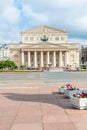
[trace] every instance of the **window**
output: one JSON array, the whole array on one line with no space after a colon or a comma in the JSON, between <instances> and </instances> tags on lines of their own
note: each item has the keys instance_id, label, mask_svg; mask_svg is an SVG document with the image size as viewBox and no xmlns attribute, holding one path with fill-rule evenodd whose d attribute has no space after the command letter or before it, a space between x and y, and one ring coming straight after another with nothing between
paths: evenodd
<instances>
[{"instance_id":1,"label":"window","mask_svg":"<svg viewBox=\"0 0 87 130\"><path fill-rule=\"evenodd\" d=\"M50 58L50 62L52 62L52 58Z\"/></svg>"},{"instance_id":2,"label":"window","mask_svg":"<svg viewBox=\"0 0 87 130\"><path fill-rule=\"evenodd\" d=\"M56 57L56 61L58 61L58 57Z\"/></svg>"},{"instance_id":3,"label":"window","mask_svg":"<svg viewBox=\"0 0 87 130\"><path fill-rule=\"evenodd\" d=\"M15 58L19 56L17 55L16 53L14 56Z\"/></svg>"},{"instance_id":4,"label":"window","mask_svg":"<svg viewBox=\"0 0 87 130\"><path fill-rule=\"evenodd\" d=\"M32 61L33 63L33 58L31 59Z\"/></svg>"},{"instance_id":5,"label":"window","mask_svg":"<svg viewBox=\"0 0 87 130\"><path fill-rule=\"evenodd\" d=\"M64 40L64 37L62 35L61 40Z\"/></svg>"},{"instance_id":6,"label":"window","mask_svg":"<svg viewBox=\"0 0 87 130\"><path fill-rule=\"evenodd\" d=\"M46 61L46 58L44 58L44 61Z\"/></svg>"},{"instance_id":7,"label":"window","mask_svg":"<svg viewBox=\"0 0 87 130\"><path fill-rule=\"evenodd\" d=\"M37 59L39 63L40 59L40 58Z\"/></svg>"},{"instance_id":8,"label":"window","mask_svg":"<svg viewBox=\"0 0 87 130\"><path fill-rule=\"evenodd\" d=\"M27 41L28 41L28 37L24 37L24 40Z\"/></svg>"},{"instance_id":9,"label":"window","mask_svg":"<svg viewBox=\"0 0 87 130\"><path fill-rule=\"evenodd\" d=\"M38 40L39 40L38 36L37 39Z\"/></svg>"},{"instance_id":10,"label":"window","mask_svg":"<svg viewBox=\"0 0 87 130\"><path fill-rule=\"evenodd\" d=\"M55 37L55 40L59 40L59 37Z\"/></svg>"},{"instance_id":11,"label":"window","mask_svg":"<svg viewBox=\"0 0 87 130\"><path fill-rule=\"evenodd\" d=\"M34 38L32 37L30 37L30 39L32 42Z\"/></svg>"},{"instance_id":12,"label":"window","mask_svg":"<svg viewBox=\"0 0 87 130\"><path fill-rule=\"evenodd\" d=\"M52 37L50 37L49 40L52 41Z\"/></svg>"}]
</instances>

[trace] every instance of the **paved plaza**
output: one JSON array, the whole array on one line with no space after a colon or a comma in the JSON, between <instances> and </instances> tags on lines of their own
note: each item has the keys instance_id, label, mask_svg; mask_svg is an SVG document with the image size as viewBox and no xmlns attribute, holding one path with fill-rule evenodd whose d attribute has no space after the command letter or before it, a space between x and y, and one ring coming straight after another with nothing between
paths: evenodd
<instances>
[{"instance_id":1,"label":"paved plaza","mask_svg":"<svg viewBox=\"0 0 87 130\"><path fill-rule=\"evenodd\" d=\"M68 82L73 83L71 84L80 88L87 88L87 80L86 82L87 73L82 73L78 72L76 73L58 74L54 77L55 74L43 73L0 73L0 130L87 130L87 110L80 110L73 108L72 107L68 98L65 98L63 94L59 94L58 91L58 87ZM62 81L60 80L59 75L61 76ZM65 76L66 74L66 78L64 78Z\"/></svg>"}]
</instances>

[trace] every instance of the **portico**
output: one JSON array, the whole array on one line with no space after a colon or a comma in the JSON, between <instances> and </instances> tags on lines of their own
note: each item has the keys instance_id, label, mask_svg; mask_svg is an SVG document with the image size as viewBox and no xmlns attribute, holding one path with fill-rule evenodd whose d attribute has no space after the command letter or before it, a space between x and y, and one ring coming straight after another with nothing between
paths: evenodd
<instances>
[{"instance_id":1,"label":"portico","mask_svg":"<svg viewBox=\"0 0 87 130\"><path fill-rule=\"evenodd\" d=\"M70 63L68 62L69 60L68 51L27 51L27 52L26 54L23 50L21 53L21 59L22 65L25 65L27 62L27 67L31 67L31 66L36 68L41 67L48 67L48 64L52 64L52 68L53 66L54 68L60 66L58 67L66 66ZM63 62L63 58L64 56L64 60ZM56 58L57 56L57 60Z\"/></svg>"}]
</instances>

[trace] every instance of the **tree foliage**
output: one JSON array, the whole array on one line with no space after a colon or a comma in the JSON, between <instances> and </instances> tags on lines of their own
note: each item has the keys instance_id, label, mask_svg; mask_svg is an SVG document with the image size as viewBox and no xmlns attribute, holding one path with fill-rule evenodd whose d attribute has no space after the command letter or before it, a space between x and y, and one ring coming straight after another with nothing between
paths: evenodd
<instances>
[{"instance_id":1,"label":"tree foliage","mask_svg":"<svg viewBox=\"0 0 87 130\"><path fill-rule=\"evenodd\" d=\"M4 61L3 59L1 62L0 60L0 69L17 69L18 67L17 66L13 61L7 60Z\"/></svg>"}]
</instances>

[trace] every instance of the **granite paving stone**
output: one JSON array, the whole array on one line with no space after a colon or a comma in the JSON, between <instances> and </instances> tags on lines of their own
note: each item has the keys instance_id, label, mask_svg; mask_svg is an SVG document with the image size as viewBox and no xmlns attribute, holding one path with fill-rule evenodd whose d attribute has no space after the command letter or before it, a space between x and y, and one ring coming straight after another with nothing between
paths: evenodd
<instances>
[{"instance_id":1,"label":"granite paving stone","mask_svg":"<svg viewBox=\"0 0 87 130\"><path fill-rule=\"evenodd\" d=\"M37 81L32 79L32 81L30 81L27 77L27 81L26 78L26 74L27 73L23 74L24 79L19 79L18 74L17 76L18 80L16 83L15 77L16 76L12 77L8 75L8 77L5 76L6 79L9 77L9 79L8 81L4 79L1 76L0 79L0 130L87 130L87 110L79 110L71 107L70 100L63 95L64 94L59 94L58 89L63 83L57 83L49 84L42 82L44 83L39 82L39 79L37 82L33 83L31 82ZM83 88L87 88L87 82L83 82L79 80L78 79L77 83L73 76L73 80L71 82L73 85L83 89ZM80 74L82 73L77 73Z\"/></svg>"}]
</instances>

